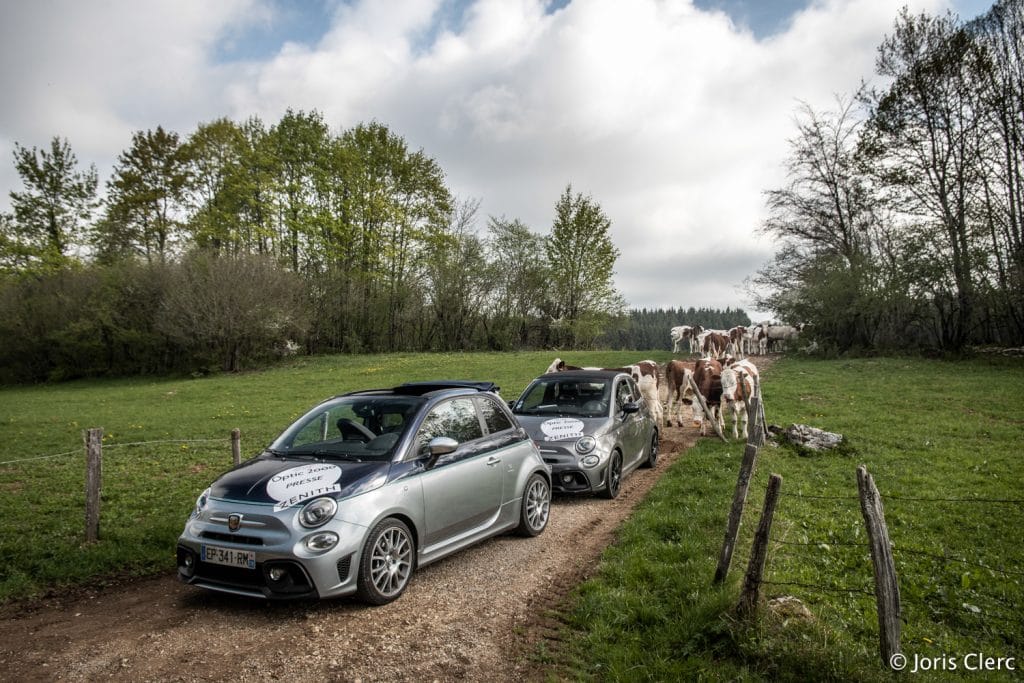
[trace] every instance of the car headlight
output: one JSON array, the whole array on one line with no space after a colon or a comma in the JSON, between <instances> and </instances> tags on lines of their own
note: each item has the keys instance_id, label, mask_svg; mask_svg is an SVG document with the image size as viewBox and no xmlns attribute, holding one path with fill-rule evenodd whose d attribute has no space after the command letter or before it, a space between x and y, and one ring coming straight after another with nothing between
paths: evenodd
<instances>
[{"instance_id":1,"label":"car headlight","mask_svg":"<svg viewBox=\"0 0 1024 683\"><path fill-rule=\"evenodd\" d=\"M580 461L581 465L585 467L593 467L597 465L600 461L600 457L596 454L592 454L583 457Z\"/></svg>"},{"instance_id":2,"label":"car headlight","mask_svg":"<svg viewBox=\"0 0 1024 683\"><path fill-rule=\"evenodd\" d=\"M327 522L333 517L337 510L337 502L332 498L326 497L322 497L313 500L305 505L301 510L299 514L299 521L304 527L311 528L315 528L321 526Z\"/></svg>"},{"instance_id":3,"label":"car headlight","mask_svg":"<svg viewBox=\"0 0 1024 683\"><path fill-rule=\"evenodd\" d=\"M313 552L324 552L334 547L339 542L339 537L335 532L325 531L308 536L304 539L304 543L307 549Z\"/></svg>"},{"instance_id":4,"label":"car headlight","mask_svg":"<svg viewBox=\"0 0 1024 683\"><path fill-rule=\"evenodd\" d=\"M576 451L581 454L585 454L593 451L597 444L596 439L592 436L583 436L576 441L575 446Z\"/></svg>"},{"instance_id":5,"label":"car headlight","mask_svg":"<svg viewBox=\"0 0 1024 683\"><path fill-rule=\"evenodd\" d=\"M198 516L207 507L211 490L211 488L208 488L200 494L195 503L194 509L192 513L192 517Z\"/></svg>"}]
</instances>

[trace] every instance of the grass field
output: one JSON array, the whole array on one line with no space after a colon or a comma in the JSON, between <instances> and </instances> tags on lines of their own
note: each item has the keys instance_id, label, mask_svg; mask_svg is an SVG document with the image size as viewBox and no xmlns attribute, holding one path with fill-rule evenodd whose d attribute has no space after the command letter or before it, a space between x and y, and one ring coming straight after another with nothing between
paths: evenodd
<instances>
[{"instance_id":1,"label":"grass field","mask_svg":"<svg viewBox=\"0 0 1024 683\"><path fill-rule=\"evenodd\" d=\"M946 676L961 677L969 653L1015 657L1017 672L982 672L978 680L1013 679L1024 665L1024 568L1021 446L1024 442L1024 363L982 359L955 363L902 359L827 361L783 358L774 365L763 381L768 421L782 425L799 422L845 434L849 443L840 453L809 455L784 447L765 447L758 463L730 576L724 588L711 585L743 446L705 438L667 471L606 553L597 576L579 588L565 614L565 645L556 652L540 651L535 655L564 677L583 680L788 679L885 680L891 677L880 665L870 563L856 492L855 467L866 464L883 496L903 599L903 652L960 667ZM101 581L106 577L171 571L175 540L198 493L230 463L229 430L241 428L244 457L255 453L292 419L321 398L345 391L440 377L495 380L510 399L547 366L554 354L540 353L341 356L297 360L265 372L192 379L98 381L0 390L0 513L0 602L35 595L58 586ZM798 596L811 616L765 609L754 623L737 622L732 613L768 476L774 471L785 478L773 528L765 594ZM101 542L84 545L84 462L81 431L91 426L105 429ZM617 365L648 356L664 362L669 354L599 353L565 353L576 364Z\"/></svg>"},{"instance_id":2,"label":"grass field","mask_svg":"<svg viewBox=\"0 0 1024 683\"><path fill-rule=\"evenodd\" d=\"M443 378L492 380L502 387L502 396L512 399L555 358L552 352L518 353L350 355L296 359L267 371L197 378L82 381L61 384L0 389L0 441L6 446L0 456L0 602L37 595L60 585L99 581L110 575L141 575L173 569L175 541L198 495L221 472L231 466L230 431L241 429L243 458L256 454L294 419L323 398L353 390L393 386L401 382ZM104 429L103 480L99 544L85 545L85 464L82 431L96 426ZM636 353L569 353L572 363L614 366L641 359ZM670 355L663 352L653 358L664 362Z\"/></svg>"},{"instance_id":3,"label":"grass field","mask_svg":"<svg viewBox=\"0 0 1024 683\"><path fill-rule=\"evenodd\" d=\"M979 680L1017 680L1024 665L1024 550L1021 543L1024 520L1024 462L1024 366L1019 361L981 360L954 363L897 359L826 361L787 358L776 363L763 381L768 423L802 423L845 434L848 443L840 453L806 454L787 447L763 448L752 483L740 538L726 587L711 587L743 448L707 438L672 467L622 530L620 542L606 552L599 575L580 588L566 617L568 645L553 661L565 661L573 678L610 681L713 679L760 680L888 680L893 676L881 667L871 565L857 494L855 467L866 464L882 494L902 595L902 645L910 666L927 659L930 677L957 679L976 673ZM793 595L810 611L762 609L760 619L748 624L735 619L734 609L770 473L783 475L782 494L775 514L763 593L768 597ZM1013 671L975 671L981 654L1016 658Z\"/></svg>"}]
</instances>

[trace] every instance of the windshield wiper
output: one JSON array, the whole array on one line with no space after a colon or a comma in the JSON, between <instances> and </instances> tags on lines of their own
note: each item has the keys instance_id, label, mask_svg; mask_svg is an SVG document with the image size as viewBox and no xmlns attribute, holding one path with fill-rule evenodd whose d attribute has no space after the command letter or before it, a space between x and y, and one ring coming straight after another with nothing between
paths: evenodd
<instances>
[{"instance_id":1,"label":"windshield wiper","mask_svg":"<svg viewBox=\"0 0 1024 683\"><path fill-rule=\"evenodd\" d=\"M362 458L355 455L337 453L323 449L313 452L313 455L326 459L333 459L357 462L363 462Z\"/></svg>"}]
</instances>

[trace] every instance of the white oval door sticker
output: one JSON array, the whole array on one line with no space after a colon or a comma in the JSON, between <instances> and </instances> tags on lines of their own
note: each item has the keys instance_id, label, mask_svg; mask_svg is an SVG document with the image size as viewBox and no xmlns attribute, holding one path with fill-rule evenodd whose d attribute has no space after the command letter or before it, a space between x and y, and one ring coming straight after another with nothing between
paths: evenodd
<instances>
[{"instance_id":1,"label":"white oval door sticker","mask_svg":"<svg viewBox=\"0 0 1024 683\"><path fill-rule=\"evenodd\" d=\"M300 466L285 470L273 476L267 484L267 495L277 502L273 509L276 512L317 496L332 492L340 491L340 486L337 482L341 478L342 470L337 465L320 463Z\"/></svg>"},{"instance_id":2,"label":"white oval door sticker","mask_svg":"<svg viewBox=\"0 0 1024 683\"><path fill-rule=\"evenodd\" d=\"M545 436L545 441L555 441L581 437L583 434L584 423L578 419L572 418L555 418L543 422L540 427Z\"/></svg>"}]
</instances>

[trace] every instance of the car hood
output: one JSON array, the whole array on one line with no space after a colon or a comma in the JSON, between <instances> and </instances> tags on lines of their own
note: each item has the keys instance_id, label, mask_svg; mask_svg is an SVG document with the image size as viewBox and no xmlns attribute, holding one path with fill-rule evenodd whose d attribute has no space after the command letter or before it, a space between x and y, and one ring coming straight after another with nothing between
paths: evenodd
<instances>
[{"instance_id":1,"label":"car hood","mask_svg":"<svg viewBox=\"0 0 1024 683\"><path fill-rule=\"evenodd\" d=\"M610 417L600 417L596 418L546 415L525 415L516 413L515 417L535 442L574 441L579 438L586 435L597 437L607 432L612 422Z\"/></svg>"},{"instance_id":2,"label":"car hood","mask_svg":"<svg viewBox=\"0 0 1024 683\"><path fill-rule=\"evenodd\" d=\"M328 496L341 499L379 487L385 482L391 462L311 461L307 458L286 458L261 456L234 468L217 479L211 487L211 497L255 503L273 504L276 512L320 496Z\"/></svg>"}]
</instances>

